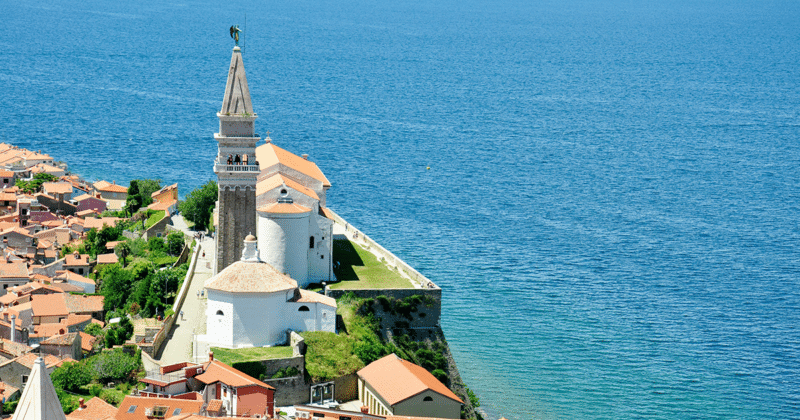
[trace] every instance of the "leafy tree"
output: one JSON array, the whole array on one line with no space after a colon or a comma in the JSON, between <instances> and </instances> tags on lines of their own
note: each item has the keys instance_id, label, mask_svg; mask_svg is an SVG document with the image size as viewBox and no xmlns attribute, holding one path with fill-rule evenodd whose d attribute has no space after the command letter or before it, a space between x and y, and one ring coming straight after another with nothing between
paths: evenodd
<instances>
[{"instance_id":1,"label":"leafy tree","mask_svg":"<svg viewBox=\"0 0 800 420\"><path fill-rule=\"evenodd\" d=\"M132 215L138 211L142 206L142 201L137 180L131 180L128 189L128 194L126 200L125 209L128 214Z\"/></svg>"},{"instance_id":2,"label":"leafy tree","mask_svg":"<svg viewBox=\"0 0 800 420\"><path fill-rule=\"evenodd\" d=\"M175 256L179 255L183 248L185 243L184 236L181 232L171 232L167 237L167 250L169 255Z\"/></svg>"},{"instance_id":3,"label":"leafy tree","mask_svg":"<svg viewBox=\"0 0 800 420\"><path fill-rule=\"evenodd\" d=\"M39 192L43 183L46 182L55 182L58 178L52 175L44 173L38 173L29 181L19 180L14 184L18 187L23 191L27 193L32 193Z\"/></svg>"},{"instance_id":4,"label":"leafy tree","mask_svg":"<svg viewBox=\"0 0 800 420\"><path fill-rule=\"evenodd\" d=\"M56 388L57 396L62 407L63 413L70 413L74 411L78 408L79 404L77 397L74 396L67 393L62 389Z\"/></svg>"},{"instance_id":5,"label":"leafy tree","mask_svg":"<svg viewBox=\"0 0 800 420\"><path fill-rule=\"evenodd\" d=\"M133 326L123 308L112 313L110 319L118 317L120 318L120 322L109 325L105 331L104 337L104 341L107 348L111 348L115 345L120 345L125 343L133 334Z\"/></svg>"},{"instance_id":6,"label":"leafy tree","mask_svg":"<svg viewBox=\"0 0 800 420\"><path fill-rule=\"evenodd\" d=\"M139 193L141 198L141 206L147 206L153 203L152 194L161 189L161 179L139 179L138 182Z\"/></svg>"},{"instance_id":7,"label":"leafy tree","mask_svg":"<svg viewBox=\"0 0 800 420\"><path fill-rule=\"evenodd\" d=\"M157 254L162 255L166 253L167 248L165 244L163 239L158 237L152 237L148 239L148 248L152 254Z\"/></svg>"},{"instance_id":8,"label":"leafy tree","mask_svg":"<svg viewBox=\"0 0 800 420\"><path fill-rule=\"evenodd\" d=\"M91 323L85 327L83 331L85 333L95 337L102 333L102 328L99 324L95 323Z\"/></svg>"},{"instance_id":9,"label":"leafy tree","mask_svg":"<svg viewBox=\"0 0 800 420\"><path fill-rule=\"evenodd\" d=\"M120 259L122 263L124 268L128 265L126 260L129 255L131 255L131 244L127 241L123 241L116 245L114 249L115 252Z\"/></svg>"},{"instance_id":10,"label":"leafy tree","mask_svg":"<svg viewBox=\"0 0 800 420\"><path fill-rule=\"evenodd\" d=\"M208 227L213 208L218 196L217 183L212 180L199 188L194 190L189 193L184 201L179 204L179 209L182 213L185 219L195 224L196 230L204 230Z\"/></svg>"},{"instance_id":11,"label":"leafy tree","mask_svg":"<svg viewBox=\"0 0 800 420\"><path fill-rule=\"evenodd\" d=\"M114 309L123 307L129 296L131 291L131 287L134 281L134 273L130 270L124 269L117 264L114 264L103 270L102 275L102 286L100 291L104 298L104 309L108 311Z\"/></svg>"},{"instance_id":12,"label":"leafy tree","mask_svg":"<svg viewBox=\"0 0 800 420\"><path fill-rule=\"evenodd\" d=\"M131 355L124 352L123 349L118 348L109 351L105 351L96 357L94 364L94 368L99 381L102 383L115 380L124 380L130 378L133 373L139 369L140 361L137 354Z\"/></svg>"},{"instance_id":13,"label":"leafy tree","mask_svg":"<svg viewBox=\"0 0 800 420\"><path fill-rule=\"evenodd\" d=\"M58 388L73 392L79 392L81 387L87 385L92 381L94 373L93 368L85 363L79 362L67 362L60 367L56 368L51 375L52 382Z\"/></svg>"},{"instance_id":14,"label":"leafy tree","mask_svg":"<svg viewBox=\"0 0 800 420\"><path fill-rule=\"evenodd\" d=\"M89 252L94 255L106 253L106 244L109 242L119 240L122 236L122 226L118 225L112 226L104 225L99 231L95 228L92 228L87 234L85 243L88 247Z\"/></svg>"}]
</instances>

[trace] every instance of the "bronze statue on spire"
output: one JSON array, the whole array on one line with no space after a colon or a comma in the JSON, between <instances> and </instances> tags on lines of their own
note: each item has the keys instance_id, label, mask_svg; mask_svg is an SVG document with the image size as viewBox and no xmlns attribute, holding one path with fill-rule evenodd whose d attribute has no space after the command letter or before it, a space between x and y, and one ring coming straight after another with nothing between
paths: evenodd
<instances>
[{"instance_id":1,"label":"bronze statue on spire","mask_svg":"<svg viewBox=\"0 0 800 420\"><path fill-rule=\"evenodd\" d=\"M239 32L243 32L241 31L243 30L239 29L238 25L234 25L230 27L230 36L235 40L235 44L237 48L239 45Z\"/></svg>"}]
</instances>

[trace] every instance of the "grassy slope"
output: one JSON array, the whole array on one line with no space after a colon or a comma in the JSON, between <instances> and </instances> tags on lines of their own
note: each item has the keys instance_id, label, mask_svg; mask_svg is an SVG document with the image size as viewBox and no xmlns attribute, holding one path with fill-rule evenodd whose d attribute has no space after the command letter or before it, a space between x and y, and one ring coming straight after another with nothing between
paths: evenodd
<instances>
[{"instance_id":1,"label":"grassy slope","mask_svg":"<svg viewBox=\"0 0 800 420\"><path fill-rule=\"evenodd\" d=\"M339 282L331 284L329 287L333 289L365 289L414 288L410 281L391 269L373 254L360 246L347 240L334 240L333 249L334 273Z\"/></svg>"},{"instance_id":2,"label":"grassy slope","mask_svg":"<svg viewBox=\"0 0 800 420\"><path fill-rule=\"evenodd\" d=\"M240 362L255 361L268 359L287 358L292 356L292 348L289 346L278 346L276 347L262 347L235 349L227 349L215 347L211 349L214 353L215 359L219 360L229 365Z\"/></svg>"}]
</instances>

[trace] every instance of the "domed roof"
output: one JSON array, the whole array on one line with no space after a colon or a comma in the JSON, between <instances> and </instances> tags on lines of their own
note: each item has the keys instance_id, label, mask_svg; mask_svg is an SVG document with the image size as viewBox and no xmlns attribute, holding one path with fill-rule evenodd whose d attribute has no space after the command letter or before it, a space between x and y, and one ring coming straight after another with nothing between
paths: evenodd
<instances>
[{"instance_id":1,"label":"domed roof","mask_svg":"<svg viewBox=\"0 0 800 420\"><path fill-rule=\"evenodd\" d=\"M237 261L206 281L205 286L206 289L235 293L268 293L277 292L295 289L298 287L297 282L285 274L281 273L269 264L261 262L257 263L241 261Z\"/></svg>"},{"instance_id":2,"label":"domed roof","mask_svg":"<svg viewBox=\"0 0 800 420\"><path fill-rule=\"evenodd\" d=\"M256 240L256 239L252 234L248 234L245 238L245 241L248 242L255 242Z\"/></svg>"}]
</instances>

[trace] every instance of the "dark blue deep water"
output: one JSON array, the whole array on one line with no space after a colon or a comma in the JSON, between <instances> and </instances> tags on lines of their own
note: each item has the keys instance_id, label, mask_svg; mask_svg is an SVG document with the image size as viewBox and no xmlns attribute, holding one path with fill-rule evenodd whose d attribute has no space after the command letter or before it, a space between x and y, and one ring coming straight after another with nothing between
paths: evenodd
<instances>
[{"instance_id":1,"label":"dark blue deep water","mask_svg":"<svg viewBox=\"0 0 800 420\"><path fill-rule=\"evenodd\" d=\"M232 45L227 27L247 20L244 57L259 130L293 153L309 153L330 178L329 206L445 288L443 325L464 378L494 418L800 418L800 1L515 0L369 1L80 1L0 0L0 128L0 141L50 153L84 176L125 182L136 177L159 177L166 183L179 182L182 195L211 179L217 122Z\"/></svg>"}]
</instances>

